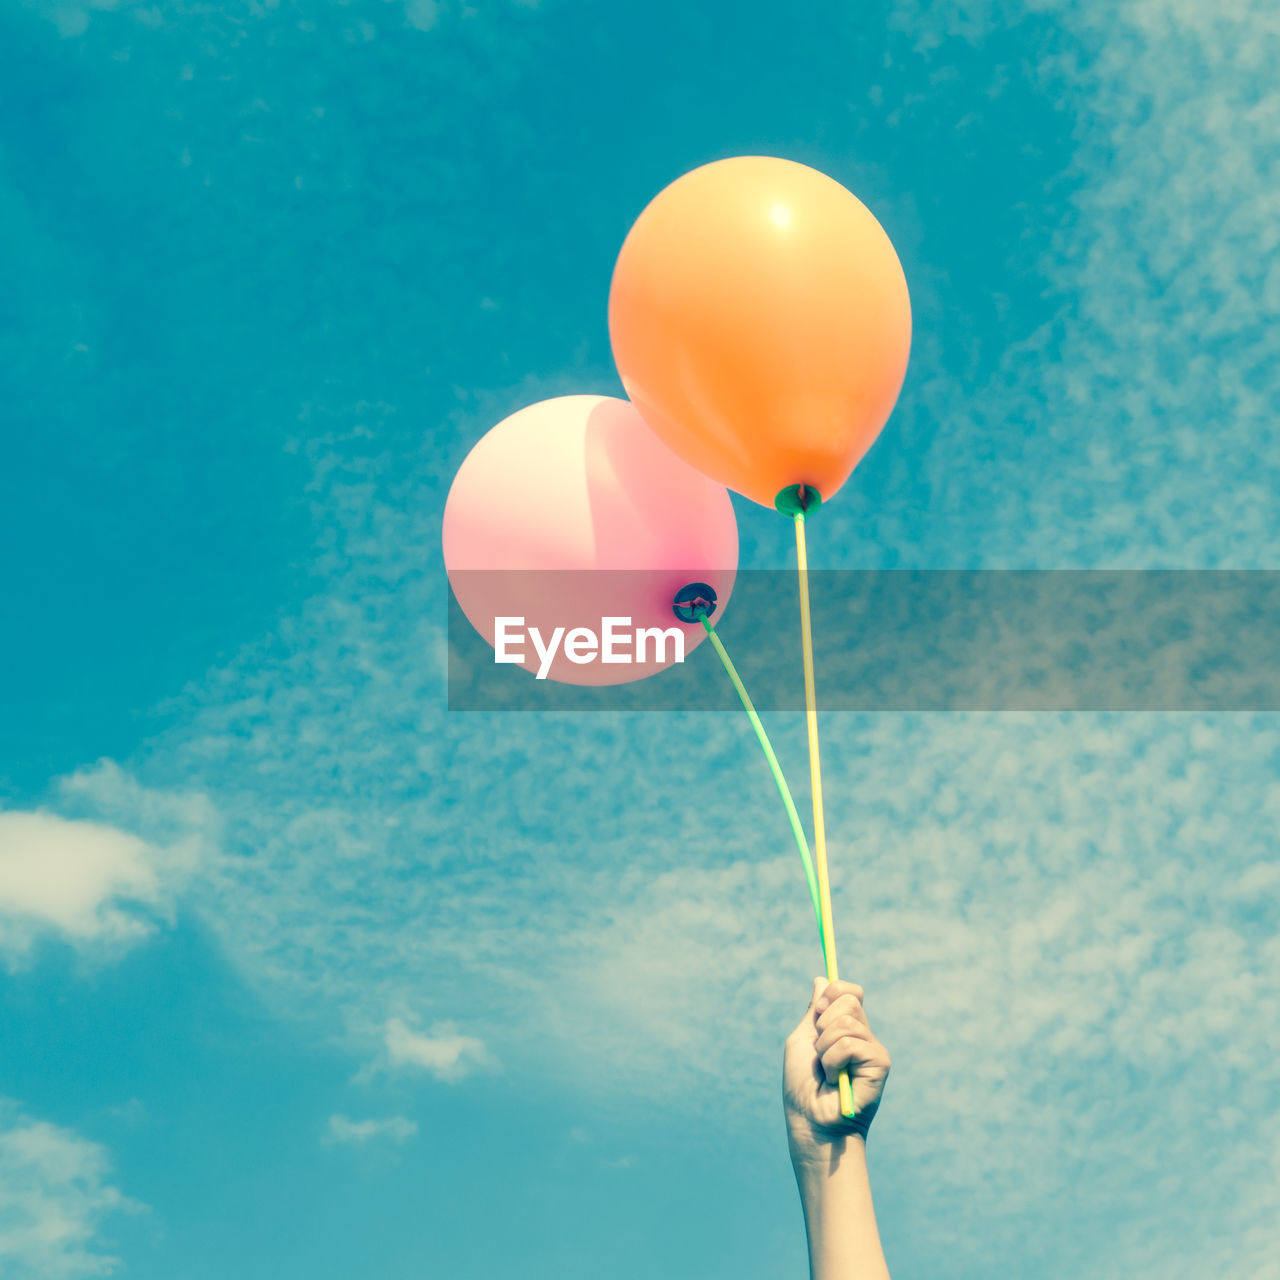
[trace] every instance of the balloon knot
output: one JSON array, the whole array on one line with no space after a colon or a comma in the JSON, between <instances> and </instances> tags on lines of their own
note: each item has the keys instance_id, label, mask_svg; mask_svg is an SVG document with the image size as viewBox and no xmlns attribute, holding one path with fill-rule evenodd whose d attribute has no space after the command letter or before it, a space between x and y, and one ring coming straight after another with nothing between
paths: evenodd
<instances>
[{"instance_id":1,"label":"balloon knot","mask_svg":"<svg viewBox=\"0 0 1280 1280\"><path fill-rule=\"evenodd\" d=\"M708 583L696 582L682 587L674 596L672 606L674 615L682 622L693 623L711 615L715 611L717 600L716 592Z\"/></svg>"},{"instance_id":2,"label":"balloon knot","mask_svg":"<svg viewBox=\"0 0 1280 1280\"><path fill-rule=\"evenodd\" d=\"M814 511L821 505L822 499L820 492L811 484L801 483L786 487L776 495L774 504L776 509L782 514L793 517L801 513L808 514Z\"/></svg>"}]
</instances>

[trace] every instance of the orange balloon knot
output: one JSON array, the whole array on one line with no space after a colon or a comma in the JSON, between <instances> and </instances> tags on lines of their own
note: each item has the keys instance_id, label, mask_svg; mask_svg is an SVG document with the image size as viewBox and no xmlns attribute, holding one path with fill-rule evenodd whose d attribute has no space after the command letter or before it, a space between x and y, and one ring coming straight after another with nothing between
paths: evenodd
<instances>
[{"instance_id":1,"label":"orange balloon knot","mask_svg":"<svg viewBox=\"0 0 1280 1280\"><path fill-rule=\"evenodd\" d=\"M777 494L774 501L775 508L782 514L792 517L799 513L809 514L821 505L822 498L817 488L810 484L802 483L786 487Z\"/></svg>"}]
</instances>

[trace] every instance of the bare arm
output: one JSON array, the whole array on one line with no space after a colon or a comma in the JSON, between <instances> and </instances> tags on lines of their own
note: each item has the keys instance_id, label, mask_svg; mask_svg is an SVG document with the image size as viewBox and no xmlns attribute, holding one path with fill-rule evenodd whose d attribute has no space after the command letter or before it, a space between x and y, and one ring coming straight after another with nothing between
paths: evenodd
<instances>
[{"instance_id":1,"label":"bare arm","mask_svg":"<svg viewBox=\"0 0 1280 1280\"><path fill-rule=\"evenodd\" d=\"M874 1213L866 1160L866 1134L880 1100L890 1065L888 1053L872 1033L861 1005L863 990L855 984L815 979L814 994L803 1018L787 1040L784 1061L784 1100L790 1152L802 1203L809 1247L811 1280L889 1280ZM851 1121L841 1117L837 1081L842 1068L850 1070L856 1114Z\"/></svg>"}]
</instances>

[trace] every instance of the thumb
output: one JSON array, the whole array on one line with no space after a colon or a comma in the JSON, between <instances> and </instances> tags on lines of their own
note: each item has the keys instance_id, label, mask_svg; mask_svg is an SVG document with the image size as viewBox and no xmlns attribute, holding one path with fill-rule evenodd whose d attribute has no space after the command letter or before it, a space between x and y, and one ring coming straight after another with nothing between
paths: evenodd
<instances>
[{"instance_id":1,"label":"thumb","mask_svg":"<svg viewBox=\"0 0 1280 1280\"><path fill-rule=\"evenodd\" d=\"M827 985L827 979L820 977L815 977L814 982L814 987L809 1006L811 1012L814 1008L818 999Z\"/></svg>"}]
</instances>

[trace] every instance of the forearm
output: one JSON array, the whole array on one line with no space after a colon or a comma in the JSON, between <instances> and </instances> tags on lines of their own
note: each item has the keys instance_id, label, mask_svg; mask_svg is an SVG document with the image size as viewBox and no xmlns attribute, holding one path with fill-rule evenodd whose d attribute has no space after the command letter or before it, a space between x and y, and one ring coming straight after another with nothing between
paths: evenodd
<instances>
[{"instance_id":1,"label":"forearm","mask_svg":"<svg viewBox=\"0 0 1280 1280\"><path fill-rule=\"evenodd\" d=\"M802 1203L809 1248L811 1280L890 1280L878 1233L867 1170L865 1140L861 1135L851 1134L831 1144L817 1161L796 1160L794 1166Z\"/></svg>"}]
</instances>

